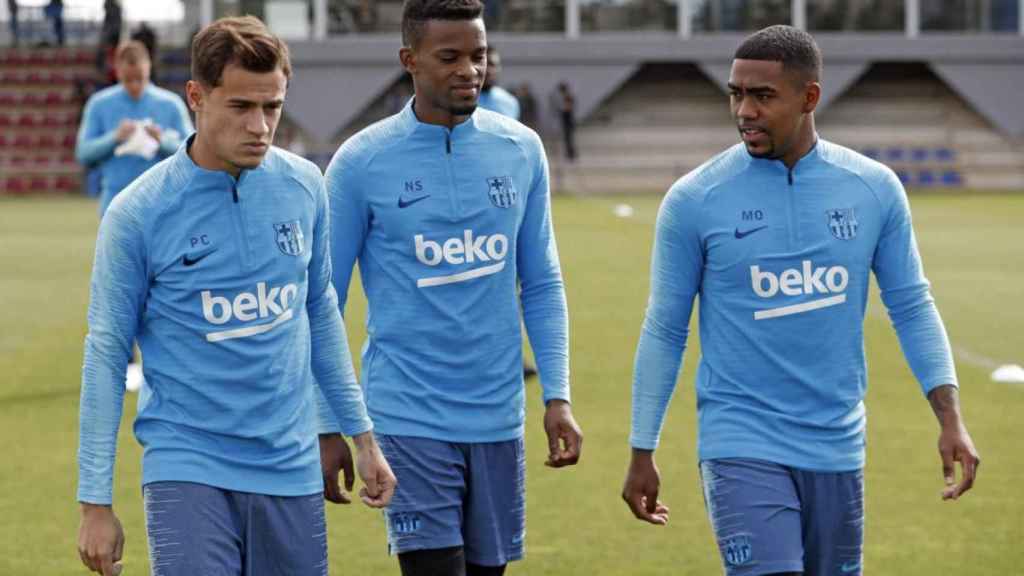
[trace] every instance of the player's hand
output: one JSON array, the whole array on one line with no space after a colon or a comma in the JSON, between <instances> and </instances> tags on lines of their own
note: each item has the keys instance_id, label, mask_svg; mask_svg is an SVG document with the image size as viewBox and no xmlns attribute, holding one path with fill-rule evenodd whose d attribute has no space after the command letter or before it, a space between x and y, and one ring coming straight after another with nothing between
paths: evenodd
<instances>
[{"instance_id":1,"label":"player's hand","mask_svg":"<svg viewBox=\"0 0 1024 576\"><path fill-rule=\"evenodd\" d=\"M110 506L81 503L81 521L78 542L78 550L83 564L91 570L104 576L118 576L122 570L121 560L124 547L124 536L122 526Z\"/></svg>"},{"instance_id":2,"label":"player's hand","mask_svg":"<svg viewBox=\"0 0 1024 576\"><path fill-rule=\"evenodd\" d=\"M119 125L116 132L115 137L118 142L123 142L127 140L135 130L135 121L128 119L123 119Z\"/></svg>"},{"instance_id":3,"label":"player's hand","mask_svg":"<svg viewBox=\"0 0 1024 576\"><path fill-rule=\"evenodd\" d=\"M669 508L658 499L660 484L660 474L656 465L652 451L634 449L622 491L622 497L636 518L657 525L667 525L669 518Z\"/></svg>"},{"instance_id":4,"label":"player's hand","mask_svg":"<svg viewBox=\"0 0 1024 576\"><path fill-rule=\"evenodd\" d=\"M364 484L359 493L361 500L368 506L374 508L382 508L388 505L393 495L397 481L389 465L376 442L371 431L352 437L357 449L356 466L358 473Z\"/></svg>"},{"instance_id":5,"label":"player's hand","mask_svg":"<svg viewBox=\"0 0 1024 576\"><path fill-rule=\"evenodd\" d=\"M942 469L945 485L942 494L942 500L956 500L964 493L971 489L975 480L980 463L980 458L973 444L971 437L959 417L956 421L942 427L938 443L938 447L942 463ZM960 483L955 481L955 462L960 462L961 474Z\"/></svg>"},{"instance_id":6,"label":"player's hand","mask_svg":"<svg viewBox=\"0 0 1024 576\"><path fill-rule=\"evenodd\" d=\"M324 496L326 500L339 504L349 504L351 499L346 492L351 492L354 486L355 475L353 461L350 449L341 434L319 434L320 458L324 484ZM343 471L344 476L345 490L342 490L339 484L339 470Z\"/></svg>"},{"instance_id":7,"label":"player's hand","mask_svg":"<svg viewBox=\"0 0 1024 576\"><path fill-rule=\"evenodd\" d=\"M550 467L557 468L576 464L581 456L583 437L581 430L573 418L570 404L564 400L555 399L548 402L544 417L544 427L548 440L549 453L545 465Z\"/></svg>"},{"instance_id":8,"label":"player's hand","mask_svg":"<svg viewBox=\"0 0 1024 576\"><path fill-rule=\"evenodd\" d=\"M146 124L144 129L148 135L158 142L161 140L162 132L161 128L154 124Z\"/></svg>"}]
</instances>

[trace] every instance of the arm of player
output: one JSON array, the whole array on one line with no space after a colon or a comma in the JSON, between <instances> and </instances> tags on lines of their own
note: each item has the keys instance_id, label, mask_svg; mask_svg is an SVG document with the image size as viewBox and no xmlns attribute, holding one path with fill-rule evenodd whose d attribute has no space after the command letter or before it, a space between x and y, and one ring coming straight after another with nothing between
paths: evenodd
<instances>
[{"instance_id":1,"label":"arm of player","mask_svg":"<svg viewBox=\"0 0 1024 576\"><path fill-rule=\"evenodd\" d=\"M99 229L92 275L88 320L89 330L85 340L80 405L78 459L79 470L78 501L82 503L82 521L79 534L79 552L84 563L92 569L108 573L119 560L124 538L120 525L112 510L112 487L117 435L122 412L126 366L132 354L132 347L148 286L148 278L141 215L127 201L108 211Z\"/></svg>"},{"instance_id":2,"label":"arm of player","mask_svg":"<svg viewBox=\"0 0 1024 576\"><path fill-rule=\"evenodd\" d=\"M192 134L194 130L187 108L184 103L180 98L175 98L175 106L177 113L175 121L166 129L161 130L158 137L159 145L159 152L161 156L168 156L174 153L180 145L182 141Z\"/></svg>"},{"instance_id":3,"label":"arm of player","mask_svg":"<svg viewBox=\"0 0 1024 576\"><path fill-rule=\"evenodd\" d=\"M337 308L343 318L353 268L361 251L368 228L368 213L358 185L359 176L362 171L353 165L353 140L348 140L338 151L328 165L325 175L329 221L329 248L331 263L330 278L336 290ZM337 433L340 429L326 401L318 389L317 394L318 418L318 430L321 435Z\"/></svg>"},{"instance_id":4,"label":"arm of player","mask_svg":"<svg viewBox=\"0 0 1024 576\"><path fill-rule=\"evenodd\" d=\"M873 260L873 267L884 303L897 334L904 354L923 391L929 399L941 425L939 445L946 488L943 492L943 499L956 498L972 487L979 461L978 456L960 414L957 388L958 384L951 349L947 335L924 274L912 226L911 216L906 194L896 175L888 170L878 188L884 193L880 197L889 199L885 221ZM953 484L953 461L961 462L962 482Z\"/></svg>"},{"instance_id":5,"label":"arm of player","mask_svg":"<svg viewBox=\"0 0 1024 576\"><path fill-rule=\"evenodd\" d=\"M942 469L945 485L942 494L943 500L956 499L972 488L981 461L961 416L957 386L943 385L932 389L928 394L928 399L939 422L941 430L938 446L942 463ZM955 462L961 462L961 482L955 482Z\"/></svg>"},{"instance_id":6,"label":"arm of player","mask_svg":"<svg viewBox=\"0 0 1024 576\"><path fill-rule=\"evenodd\" d=\"M665 414L675 387L689 333L689 324L693 303L701 283L704 260L699 227L701 206L697 199L685 190L674 187L665 198L659 211L651 260L650 293L645 317L635 357L632 393L632 427L630 441L633 453L621 496L636 517L659 526L668 522L668 508L658 500L660 477L653 454L657 446Z\"/></svg>"},{"instance_id":7,"label":"arm of player","mask_svg":"<svg viewBox=\"0 0 1024 576\"><path fill-rule=\"evenodd\" d=\"M360 496L367 505L379 507L387 504L395 485L395 478L372 436L372 427L352 365L346 334L337 303L337 297L331 281L331 258L329 248L328 202L322 179L316 178L321 187L317 192L317 215L314 225L308 287L307 305L311 334L311 359L315 381L341 430L345 435L352 436L357 447L357 469L365 485ZM337 479L335 470L328 486L337 487Z\"/></svg>"},{"instance_id":8,"label":"arm of player","mask_svg":"<svg viewBox=\"0 0 1024 576\"><path fill-rule=\"evenodd\" d=\"M581 455L583 436L573 417L570 404L568 337L568 317L564 287L551 216L547 158L540 139L535 136L525 149L525 164L536 166L530 189L522 200L527 203L517 242L517 267L523 318L537 364L545 404L544 427L548 438L549 452L546 465L556 468L575 464Z\"/></svg>"},{"instance_id":9,"label":"arm of player","mask_svg":"<svg viewBox=\"0 0 1024 576\"><path fill-rule=\"evenodd\" d=\"M131 132L131 125L126 126L127 119L116 128L111 130L104 130L98 113L95 108L95 101L90 99L84 108L82 118L77 137L75 154L78 162L86 166L98 163L113 155L114 151L118 144L129 136Z\"/></svg>"}]
</instances>

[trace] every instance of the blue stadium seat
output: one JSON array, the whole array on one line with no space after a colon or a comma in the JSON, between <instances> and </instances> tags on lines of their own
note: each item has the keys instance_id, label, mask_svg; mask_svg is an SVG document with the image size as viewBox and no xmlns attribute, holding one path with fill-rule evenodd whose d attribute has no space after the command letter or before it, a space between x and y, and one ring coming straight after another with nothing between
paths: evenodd
<instances>
[{"instance_id":1,"label":"blue stadium seat","mask_svg":"<svg viewBox=\"0 0 1024 576\"><path fill-rule=\"evenodd\" d=\"M907 185L910 183L911 179L910 175L907 171L903 170L894 170L899 179L902 184Z\"/></svg>"},{"instance_id":2,"label":"blue stadium seat","mask_svg":"<svg viewBox=\"0 0 1024 576\"><path fill-rule=\"evenodd\" d=\"M941 181L942 185L952 187L959 187L963 186L963 178L959 171L950 169L943 172L941 176Z\"/></svg>"},{"instance_id":3,"label":"blue stadium seat","mask_svg":"<svg viewBox=\"0 0 1024 576\"><path fill-rule=\"evenodd\" d=\"M889 147L885 152L885 159L889 161L904 161L906 151L902 148L898 147Z\"/></svg>"},{"instance_id":4,"label":"blue stadium seat","mask_svg":"<svg viewBox=\"0 0 1024 576\"><path fill-rule=\"evenodd\" d=\"M877 160L881 157L880 151L878 148L870 147L862 150L862 154L869 158Z\"/></svg>"},{"instance_id":5,"label":"blue stadium seat","mask_svg":"<svg viewBox=\"0 0 1024 576\"><path fill-rule=\"evenodd\" d=\"M917 172L916 185L924 187L934 186L938 180L933 172L928 169L922 169Z\"/></svg>"},{"instance_id":6,"label":"blue stadium seat","mask_svg":"<svg viewBox=\"0 0 1024 576\"><path fill-rule=\"evenodd\" d=\"M940 147L935 149L934 149L933 153L936 160L940 162L953 162L956 158L956 154L954 150L950 148L944 147Z\"/></svg>"},{"instance_id":7,"label":"blue stadium seat","mask_svg":"<svg viewBox=\"0 0 1024 576\"><path fill-rule=\"evenodd\" d=\"M917 163L922 163L928 160L930 154L927 148L913 148L910 152L910 158L912 162Z\"/></svg>"}]
</instances>

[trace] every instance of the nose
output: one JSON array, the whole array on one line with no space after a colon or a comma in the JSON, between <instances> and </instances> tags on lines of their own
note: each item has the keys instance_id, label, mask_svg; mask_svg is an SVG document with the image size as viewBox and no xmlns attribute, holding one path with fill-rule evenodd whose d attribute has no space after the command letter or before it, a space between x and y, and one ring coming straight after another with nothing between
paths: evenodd
<instances>
[{"instance_id":1,"label":"nose","mask_svg":"<svg viewBox=\"0 0 1024 576\"><path fill-rule=\"evenodd\" d=\"M747 120L755 119L757 116L757 109L756 105L751 97L746 97L743 95L733 96L733 101L734 113L737 118Z\"/></svg>"},{"instance_id":2,"label":"nose","mask_svg":"<svg viewBox=\"0 0 1024 576\"><path fill-rule=\"evenodd\" d=\"M471 80L478 79L481 73L481 69L474 63L472 59L467 57L468 58L461 59L457 72L460 77Z\"/></svg>"},{"instance_id":3,"label":"nose","mask_svg":"<svg viewBox=\"0 0 1024 576\"><path fill-rule=\"evenodd\" d=\"M246 117L246 129L252 135L261 137L265 135L269 132L269 126L261 108L255 106Z\"/></svg>"}]
</instances>

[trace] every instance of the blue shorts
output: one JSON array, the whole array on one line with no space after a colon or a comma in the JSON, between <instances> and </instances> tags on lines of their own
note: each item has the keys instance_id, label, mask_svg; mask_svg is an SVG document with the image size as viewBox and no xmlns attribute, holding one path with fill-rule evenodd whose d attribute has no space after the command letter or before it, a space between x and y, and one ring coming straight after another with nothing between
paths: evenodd
<instances>
[{"instance_id":1,"label":"blue shorts","mask_svg":"<svg viewBox=\"0 0 1024 576\"><path fill-rule=\"evenodd\" d=\"M297 497L282 497L231 491L196 483L182 482L155 482L143 486L152 576L270 576L324 576L328 575L326 531L322 493Z\"/></svg>"},{"instance_id":2,"label":"blue shorts","mask_svg":"<svg viewBox=\"0 0 1024 576\"><path fill-rule=\"evenodd\" d=\"M524 550L525 522L525 466L524 443L522 439L490 443L454 443L416 437L379 435L378 442L399 482L393 498L385 513L390 554L398 554L419 550L463 546L466 562L482 566L500 566L522 558Z\"/></svg>"},{"instance_id":3,"label":"blue shorts","mask_svg":"<svg viewBox=\"0 0 1024 576\"><path fill-rule=\"evenodd\" d=\"M727 576L743 576L795 572L817 575L859 576L862 572L863 526L864 517L863 472L859 470L844 472L812 472L754 459L721 459L700 462L705 502Z\"/></svg>"}]
</instances>

